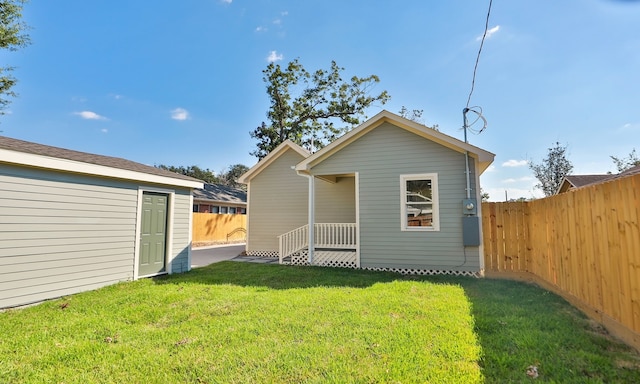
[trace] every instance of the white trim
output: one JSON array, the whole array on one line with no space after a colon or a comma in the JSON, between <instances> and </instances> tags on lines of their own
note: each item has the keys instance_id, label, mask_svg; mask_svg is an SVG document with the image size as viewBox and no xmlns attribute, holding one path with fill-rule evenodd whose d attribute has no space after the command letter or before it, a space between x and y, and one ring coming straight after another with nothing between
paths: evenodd
<instances>
[{"instance_id":1,"label":"white trim","mask_svg":"<svg viewBox=\"0 0 640 384\"><path fill-rule=\"evenodd\" d=\"M11 163L22 166L27 166L88 175L121 179L175 186L204 189L204 183L150 174L83 162L16 151L0 149L0 158L2 162Z\"/></svg>"},{"instance_id":2,"label":"white trim","mask_svg":"<svg viewBox=\"0 0 640 384\"><path fill-rule=\"evenodd\" d=\"M355 209L356 231L356 260L355 260L357 269L361 267L361 248L360 225L360 203L359 194L360 196L359 172L355 172L354 179L355 177Z\"/></svg>"},{"instance_id":3,"label":"white trim","mask_svg":"<svg viewBox=\"0 0 640 384\"><path fill-rule=\"evenodd\" d=\"M308 175L309 184L308 199L308 220L309 224L308 237L308 261L311 266L314 262L315 246L315 181L315 177L312 175Z\"/></svg>"},{"instance_id":4,"label":"white trim","mask_svg":"<svg viewBox=\"0 0 640 384\"><path fill-rule=\"evenodd\" d=\"M172 268L173 256L172 249L173 245L174 219L175 190L145 186L138 186L137 214L135 234L134 257L134 270L133 281L140 278L166 274L172 274ZM167 210L166 240L165 243L165 271L157 274L139 276L139 260L142 213L142 204L144 192L152 192L166 194L168 199Z\"/></svg>"},{"instance_id":5,"label":"white trim","mask_svg":"<svg viewBox=\"0 0 640 384\"><path fill-rule=\"evenodd\" d=\"M262 159L259 162L238 178L238 182L244 184L248 184L253 177L258 174L264 169L290 149L294 151L304 158L306 158L311 154L307 150L301 147L290 140L286 140L278 146Z\"/></svg>"},{"instance_id":6,"label":"white trim","mask_svg":"<svg viewBox=\"0 0 640 384\"><path fill-rule=\"evenodd\" d=\"M193 209L189 209L189 222L188 227L189 245L187 253L187 271L191 271L192 257L192 250L193 228ZM190 194L190 202L188 206L193 207L194 203L194 199L193 194Z\"/></svg>"},{"instance_id":7,"label":"white trim","mask_svg":"<svg viewBox=\"0 0 640 384\"><path fill-rule=\"evenodd\" d=\"M483 228L482 213L482 200L479 176L478 172L478 168L477 163L475 167L476 171L475 173L476 197L477 213L476 213L479 218L479 228L480 244L478 248L479 256L479 260L480 276L484 276L485 265L484 254Z\"/></svg>"},{"instance_id":8,"label":"white trim","mask_svg":"<svg viewBox=\"0 0 640 384\"><path fill-rule=\"evenodd\" d=\"M247 184L247 198L246 225L246 229L245 248L245 252L249 252L250 238L250 232L251 222L250 218L251 212L250 205L251 187L251 183Z\"/></svg>"},{"instance_id":9,"label":"white trim","mask_svg":"<svg viewBox=\"0 0 640 384\"><path fill-rule=\"evenodd\" d=\"M313 154L309 156L298 164L295 169L302 172L309 172L312 168L337 152L344 148L350 143L377 127L386 122L444 146L461 153L468 151L471 156L479 162L479 168L483 173L494 160L495 154L469 144L421 124L417 123L385 110L384 110L373 117Z\"/></svg>"},{"instance_id":10,"label":"white trim","mask_svg":"<svg viewBox=\"0 0 640 384\"><path fill-rule=\"evenodd\" d=\"M439 208L438 185L438 173L425 173L423 174L403 174L399 176L400 182L400 219L401 231L414 232L435 232L440 231ZM415 227L407 225L406 192L406 182L413 180L431 180L432 194L431 198L432 202L432 226L417 226Z\"/></svg>"}]
</instances>

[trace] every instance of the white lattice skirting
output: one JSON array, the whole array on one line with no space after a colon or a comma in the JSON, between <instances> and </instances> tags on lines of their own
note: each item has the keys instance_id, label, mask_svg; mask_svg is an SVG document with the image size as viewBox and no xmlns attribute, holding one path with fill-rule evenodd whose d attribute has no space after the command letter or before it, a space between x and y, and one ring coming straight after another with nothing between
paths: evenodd
<instances>
[{"instance_id":1,"label":"white lattice skirting","mask_svg":"<svg viewBox=\"0 0 640 384\"><path fill-rule=\"evenodd\" d=\"M461 271L443 270L421 269L395 268L362 268L362 269L374 271L384 271L398 273L405 275L425 275L429 276L438 275L442 275L465 276L479 278L483 275L482 271Z\"/></svg>"},{"instance_id":2,"label":"white lattice skirting","mask_svg":"<svg viewBox=\"0 0 640 384\"><path fill-rule=\"evenodd\" d=\"M314 265L319 266L345 268L357 268L356 257L356 253L352 251L325 251L317 250L314 253ZM365 270L394 272L406 275L428 275L426 276L440 275L466 276L479 278L483 275L482 271L466 271L444 270L401 268L361 268ZM308 260L308 250L304 250L291 255L290 262L285 264L302 266L309 265ZM247 251L248 256L275 258L279 257L278 251Z\"/></svg>"},{"instance_id":3,"label":"white lattice skirting","mask_svg":"<svg viewBox=\"0 0 640 384\"><path fill-rule=\"evenodd\" d=\"M279 251L248 251L246 252L247 256L263 257L274 258L278 258L279 256Z\"/></svg>"},{"instance_id":4,"label":"white lattice skirting","mask_svg":"<svg viewBox=\"0 0 640 384\"><path fill-rule=\"evenodd\" d=\"M357 268L356 253L352 251L324 251L316 250L314 253L314 261L313 265L320 266L346 268ZM308 260L308 250L304 250L299 253L291 256L291 265L309 265Z\"/></svg>"}]
</instances>

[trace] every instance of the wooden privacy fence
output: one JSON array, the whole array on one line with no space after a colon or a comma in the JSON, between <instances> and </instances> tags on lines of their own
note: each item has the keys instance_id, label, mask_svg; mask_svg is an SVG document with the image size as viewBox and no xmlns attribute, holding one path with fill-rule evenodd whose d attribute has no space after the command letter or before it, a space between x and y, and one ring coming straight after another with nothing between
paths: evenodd
<instances>
[{"instance_id":1,"label":"wooden privacy fence","mask_svg":"<svg viewBox=\"0 0 640 384\"><path fill-rule=\"evenodd\" d=\"M640 175L634 175L578 189L551 197L528 202L483 203L482 210L485 266L486 276L530 279L559 294L607 327L614 334L640 350Z\"/></svg>"},{"instance_id":2,"label":"wooden privacy fence","mask_svg":"<svg viewBox=\"0 0 640 384\"><path fill-rule=\"evenodd\" d=\"M193 212L192 235L192 243L203 242L226 242L241 241L246 239L246 221L247 215L241 214L225 214L199 213Z\"/></svg>"}]
</instances>

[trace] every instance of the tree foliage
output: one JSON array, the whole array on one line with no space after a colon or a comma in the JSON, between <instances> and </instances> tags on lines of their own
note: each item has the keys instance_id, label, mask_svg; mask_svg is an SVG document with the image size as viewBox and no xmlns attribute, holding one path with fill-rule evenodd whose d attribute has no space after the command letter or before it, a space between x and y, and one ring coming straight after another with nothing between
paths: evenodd
<instances>
[{"instance_id":1,"label":"tree foliage","mask_svg":"<svg viewBox=\"0 0 640 384\"><path fill-rule=\"evenodd\" d=\"M374 85L379 82L378 76L359 77L354 76L348 81L343 81L340 72L345 70L333 61L329 70L320 69L314 72L308 72L296 58L284 68L271 62L263 72L263 77L271 103L267 116L269 122L264 122L250 133L251 137L258 140L257 147L251 154L261 159L287 139L311 150L321 148L334 140L351 127L360 123L362 118L366 118L365 113L366 109L376 102L383 104L390 98L386 90L376 95L370 94Z\"/></svg>"},{"instance_id":2,"label":"tree foliage","mask_svg":"<svg viewBox=\"0 0 640 384\"><path fill-rule=\"evenodd\" d=\"M541 163L537 164L530 162L529 166L540 183L535 186L541 188L545 196L550 196L556 193L565 176L570 174L573 169L572 163L567 159L566 154L567 146L563 146L557 141L554 146L549 148L547 156Z\"/></svg>"},{"instance_id":3,"label":"tree foliage","mask_svg":"<svg viewBox=\"0 0 640 384\"><path fill-rule=\"evenodd\" d=\"M610 156L617 168L618 172L622 172L633 167L640 165L640 159L634 147L628 157L619 158L614 156Z\"/></svg>"},{"instance_id":4,"label":"tree foliage","mask_svg":"<svg viewBox=\"0 0 640 384\"><path fill-rule=\"evenodd\" d=\"M229 167L228 171L220 173L219 183L236 188L240 188L243 189L247 187L243 184L239 184L237 181L240 176L249 170L249 167L242 164L236 164Z\"/></svg>"},{"instance_id":5,"label":"tree foliage","mask_svg":"<svg viewBox=\"0 0 640 384\"><path fill-rule=\"evenodd\" d=\"M22 9L27 0L0 0L0 49L5 49L10 51L14 51L29 44L30 40L28 35L24 31L28 29L25 23L21 21L22 17ZM9 98L18 96L12 89L17 81L12 74L14 67L9 66L5 67L0 67L0 115L5 114L4 110L10 102Z\"/></svg>"},{"instance_id":6,"label":"tree foliage","mask_svg":"<svg viewBox=\"0 0 640 384\"><path fill-rule=\"evenodd\" d=\"M428 126L424 123L424 119L422 117L424 111L416 109L409 110L403 105L398 113L400 116L404 118L426 126L439 132L439 126L436 124L432 126Z\"/></svg>"},{"instance_id":7,"label":"tree foliage","mask_svg":"<svg viewBox=\"0 0 640 384\"><path fill-rule=\"evenodd\" d=\"M190 166L186 167L182 166L165 166L167 165L156 165L155 167L176 173L196 178L203 181L207 183L217 183L220 181L211 170L207 169L202 169L195 165Z\"/></svg>"}]
</instances>

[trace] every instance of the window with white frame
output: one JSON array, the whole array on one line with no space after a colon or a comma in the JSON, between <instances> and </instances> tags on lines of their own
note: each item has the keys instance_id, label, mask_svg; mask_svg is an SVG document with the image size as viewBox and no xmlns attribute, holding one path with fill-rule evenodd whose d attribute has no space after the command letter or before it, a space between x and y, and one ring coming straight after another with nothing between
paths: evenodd
<instances>
[{"instance_id":1,"label":"window with white frame","mask_svg":"<svg viewBox=\"0 0 640 384\"><path fill-rule=\"evenodd\" d=\"M438 196L437 173L400 175L401 199L401 229L404 231L439 231L439 217Z\"/></svg>"},{"instance_id":2,"label":"window with white frame","mask_svg":"<svg viewBox=\"0 0 640 384\"><path fill-rule=\"evenodd\" d=\"M229 207L229 214L236 214L236 212L237 208L235 207Z\"/></svg>"}]
</instances>

